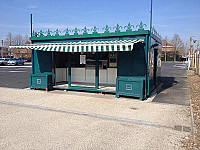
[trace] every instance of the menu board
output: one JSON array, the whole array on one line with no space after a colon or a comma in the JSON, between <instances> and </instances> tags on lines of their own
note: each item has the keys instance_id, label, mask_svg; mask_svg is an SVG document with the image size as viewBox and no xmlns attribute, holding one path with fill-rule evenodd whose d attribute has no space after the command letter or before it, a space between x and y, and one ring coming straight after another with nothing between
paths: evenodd
<instances>
[{"instance_id":1,"label":"menu board","mask_svg":"<svg viewBox=\"0 0 200 150\"><path fill-rule=\"evenodd\" d=\"M80 64L86 64L86 55L80 55Z\"/></svg>"}]
</instances>

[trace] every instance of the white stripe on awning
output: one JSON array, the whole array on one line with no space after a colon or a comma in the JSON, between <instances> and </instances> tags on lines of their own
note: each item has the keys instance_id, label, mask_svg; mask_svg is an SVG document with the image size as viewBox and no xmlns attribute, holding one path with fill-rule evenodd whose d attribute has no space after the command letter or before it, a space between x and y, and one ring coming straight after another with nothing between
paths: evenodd
<instances>
[{"instance_id":1,"label":"white stripe on awning","mask_svg":"<svg viewBox=\"0 0 200 150\"><path fill-rule=\"evenodd\" d=\"M65 52L100 52L119 51L132 51L133 49L134 44L141 42L144 42L144 39L134 39L132 40L124 40L106 41L99 41L81 42L82 41L76 42L57 43L48 43L36 44L32 44L20 46L9 46L9 48L21 48L38 50L42 51L46 51Z\"/></svg>"}]
</instances>

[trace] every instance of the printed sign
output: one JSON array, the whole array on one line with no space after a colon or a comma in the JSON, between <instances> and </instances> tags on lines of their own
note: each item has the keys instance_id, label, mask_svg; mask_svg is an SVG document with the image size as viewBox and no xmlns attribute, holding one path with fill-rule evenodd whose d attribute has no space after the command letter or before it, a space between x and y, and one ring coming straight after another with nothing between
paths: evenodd
<instances>
[{"instance_id":1,"label":"printed sign","mask_svg":"<svg viewBox=\"0 0 200 150\"><path fill-rule=\"evenodd\" d=\"M37 79L37 84L41 84L41 79Z\"/></svg>"},{"instance_id":2,"label":"printed sign","mask_svg":"<svg viewBox=\"0 0 200 150\"><path fill-rule=\"evenodd\" d=\"M86 64L86 55L80 55L80 64Z\"/></svg>"},{"instance_id":3,"label":"printed sign","mask_svg":"<svg viewBox=\"0 0 200 150\"><path fill-rule=\"evenodd\" d=\"M132 90L132 84L126 84L126 90Z\"/></svg>"}]
</instances>

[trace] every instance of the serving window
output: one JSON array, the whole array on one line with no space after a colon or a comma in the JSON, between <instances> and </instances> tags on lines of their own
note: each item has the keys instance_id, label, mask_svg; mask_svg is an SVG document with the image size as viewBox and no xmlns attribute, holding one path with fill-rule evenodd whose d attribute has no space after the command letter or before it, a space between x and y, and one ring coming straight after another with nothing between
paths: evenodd
<instances>
[{"instance_id":1,"label":"serving window","mask_svg":"<svg viewBox=\"0 0 200 150\"><path fill-rule=\"evenodd\" d=\"M71 53L71 67L75 68L79 68L94 69L96 64L96 60L95 53L89 52L85 53ZM117 52L100 52L99 55L99 69L116 68L117 66ZM57 57L57 62L56 65L58 67L64 66L62 65L67 66L67 57L68 59L67 55L63 54L59 54L63 56ZM59 60L60 60L63 60L61 65Z\"/></svg>"}]
</instances>

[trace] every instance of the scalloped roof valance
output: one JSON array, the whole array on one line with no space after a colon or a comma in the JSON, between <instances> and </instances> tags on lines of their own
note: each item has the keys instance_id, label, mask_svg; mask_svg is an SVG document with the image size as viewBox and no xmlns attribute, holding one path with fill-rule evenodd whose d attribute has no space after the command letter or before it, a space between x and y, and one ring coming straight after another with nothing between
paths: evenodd
<instances>
[{"instance_id":1,"label":"scalloped roof valance","mask_svg":"<svg viewBox=\"0 0 200 150\"><path fill-rule=\"evenodd\" d=\"M11 46L8 48L22 48L38 50L43 51L62 52L101 52L120 51L132 51L133 49L133 45L140 42L144 42L144 39L134 39L130 40L121 40L103 41L97 41L83 42L81 41L77 42L73 42L55 43L50 43L32 44L20 46Z\"/></svg>"}]
</instances>

